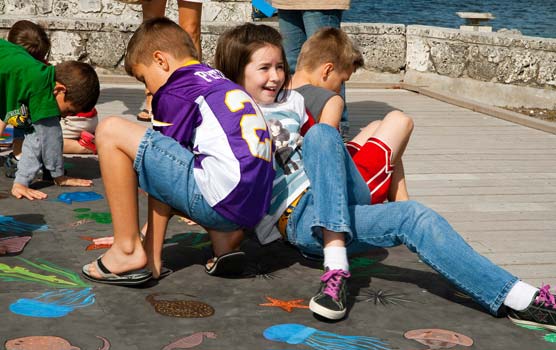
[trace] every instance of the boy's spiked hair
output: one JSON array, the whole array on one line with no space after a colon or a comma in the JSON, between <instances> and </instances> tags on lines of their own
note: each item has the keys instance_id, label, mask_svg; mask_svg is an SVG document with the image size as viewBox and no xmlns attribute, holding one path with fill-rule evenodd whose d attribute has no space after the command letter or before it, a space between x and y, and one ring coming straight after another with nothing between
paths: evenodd
<instances>
[{"instance_id":1,"label":"boy's spiked hair","mask_svg":"<svg viewBox=\"0 0 556 350\"><path fill-rule=\"evenodd\" d=\"M98 100L100 89L98 77L94 69L88 64L82 62L72 61L66 61L55 66L55 80L66 87L64 100L71 103L78 110L75 112L84 112L92 110Z\"/></svg>"},{"instance_id":2,"label":"boy's spiked hair","mask_svg":"<svg viewBox=\"0 0 556 350\"><path fill-rule=\"evenodd\" d=\"M354 71L364 66L364 59L360 51L343 30L330 27L325 27L314 33L303 45L298 60L297 67L304 70L313 71L321 65L325 63L333 63L335 67L343 71L351 69Z\"/></svg>"},{"instance_id":3,"label":"boy's spiked hair","mask_svg":"<svg viewBox=\"0 0 556 350\"><path fill-rule=\"evenodd\" d=\"M36 59L45 63L51 47L51 43L43 27L37 24L27 20L20 20L13 24L8 34L8 41L23 47Z\"/></svg>"},{"instance_id":4,"label":"boy's spiked hair","mask_svg":"<svg viewBox=\"0 0 556 350\"><path fill-rule=\"evenodd\" d=\"M218 40L214 60L215 68L221 71L227 78L240 85L244 85L244 74L245 68L251 60L251 57L255 51L269 44L277 47L281 49L284 66L285 76L285 81L282 89L288 86L291 77L284 50L282 46L282 35L275 29L267 25L258 25L251 23L245 23L245 24L234 27L221 34Z\"/></svg>"},{"instance_id":5,"label":"boy's spiked hair","mask_svg":"<svg viewBox=\"0 0 556 350\"><path fill-rule=\"evenodd\" d=\"M140 25L131 38L128 44L125 59L125 70L129 75L133 75L132 70L132 66L138 64L143 64L147 66L152 62L152 54L156 51L167 52L177 59L181 58L190 57L199 59L193 43L189 35L177 24L164 16L147 20Z\"/></svg>"}]
</instances>

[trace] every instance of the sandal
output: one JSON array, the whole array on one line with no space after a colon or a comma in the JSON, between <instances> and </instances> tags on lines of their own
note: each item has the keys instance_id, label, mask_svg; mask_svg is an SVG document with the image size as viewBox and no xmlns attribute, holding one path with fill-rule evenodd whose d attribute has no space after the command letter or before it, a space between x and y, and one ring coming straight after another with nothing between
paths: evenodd
<instances>
[{"instance_id":1,"label":"sandal","mask_svg":"<svg viewBox=\"0 0 556 350\"><path fill-rule=\"evenodd\" d=\"M230 277L231 276L239 276L243 274L246 261L246 254L242 251L235 251L222 255L219 257L214 257L210 260L209 260L205 266L206 273L212 276Z\"/></svg>"},{"instance_id":2,"label":"sandal","mask_svg":"<svg viewBox=\"0 0 556 350\"><path fill-rule=\"evenodd\" d=\"M150 110L146 109L142 109L137 115L136 118L138 121L147 122L151 122L152 118L152 113Z\"/></svg>"},{"instance_id":3,"label":"sandal","mask_svg":"<svg viewBox=\"0 0 556 350\"><path fill-rule=\"evenodd\" d=\"M102 256L90 264L83 265L82 273L86 279L94 282L117 285L132 286L141 284L151 279L152 275L151 271L143 268L118 274L112 273L101 261ZM89 274L89 269L91 265L94 266L97 272L102 277L98 278Z\"/></svg>"}]
</instances>

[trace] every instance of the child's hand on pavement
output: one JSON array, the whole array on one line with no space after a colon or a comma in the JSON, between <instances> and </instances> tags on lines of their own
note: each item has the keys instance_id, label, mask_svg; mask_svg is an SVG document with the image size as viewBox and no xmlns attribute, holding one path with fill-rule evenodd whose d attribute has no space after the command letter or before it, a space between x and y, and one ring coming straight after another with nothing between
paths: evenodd
<instances>
[{"instance_id":1,"label":"child's hand on pavement","mask_svg":"<svg viewBox=\"0 0 556 350\"><path fill-rule=\"evenodd\" d=\"M26 186L23 185L18 183L14 183L12 187L11 194L18 199L25 198L31 200L37 199L41 200L47 198L47 194L43 192L36 190L31 189Z\"/></svg>"},{"instance_id":2,"label":"child's hand on pavement","mask_svg":"<svg viewBox=\"0 0 556 350\"><path fill-rule=\"evenodd\" d=\"M90 187L93 185L93 181L91 180L76 178L74 178L66 176L61 176L56 178L55 177L54 182L59 186L65 186L86 187Z\"/></svg>"}]
</instances>

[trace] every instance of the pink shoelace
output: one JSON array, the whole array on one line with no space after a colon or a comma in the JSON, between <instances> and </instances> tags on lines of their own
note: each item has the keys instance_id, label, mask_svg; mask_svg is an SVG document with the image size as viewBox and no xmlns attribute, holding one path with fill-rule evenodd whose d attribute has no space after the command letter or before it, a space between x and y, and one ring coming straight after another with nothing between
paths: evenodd
<instances>
[{"instance_id":1,"label":"pink shoelace","mask_svg":"<svg viewBox=\"0 0 556 350\"><path fill-rule=\"evenodd\" d=\"M341 284L341 278L348 278L352 275L347 271L337 269L335 270L330 270L321 276L321 281L326 284L326 286L323 293L331 297L335 300L340 300L338 295Z\"/></svg>"},{"instance_id":2,"label":"pink shoelace","mask_svg":"<svg viewBox=\"0 0 556 350\"><path fill-rule=\"evenodd\" d=\"M545 307L550 307L550 306L554 309L556 309L556 304L555 297L554 295L550 293L550 285L544 285L544 283L542 287L540 290L539 294L535 300L535 304L539 304L544 303Z\"/></svg>"}]
</instances>

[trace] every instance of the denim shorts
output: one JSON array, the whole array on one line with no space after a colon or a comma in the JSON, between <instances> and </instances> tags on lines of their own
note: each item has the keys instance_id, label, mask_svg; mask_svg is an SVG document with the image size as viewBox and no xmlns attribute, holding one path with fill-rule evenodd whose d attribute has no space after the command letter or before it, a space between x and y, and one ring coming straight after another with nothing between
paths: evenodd
<instances>
[{"instance_id":1,"label":"denim shorts","mask_svg":"<svg viewBox=\"0 0 556 350\"><path fill-rule=\"evenodd\" d=\"M139 145L133 166L137 174L139 186L147 193L160 201L185 214L192 220L204 227L221 231L233 231L241 227L240 226L220 215L207 203L197 186L193 172L194 168L194 154L182 146L175 140L149 128L148 128Z\"/></svg>"}]
</instances>

